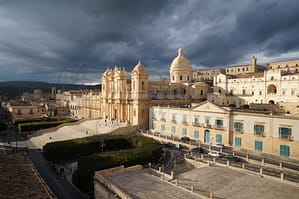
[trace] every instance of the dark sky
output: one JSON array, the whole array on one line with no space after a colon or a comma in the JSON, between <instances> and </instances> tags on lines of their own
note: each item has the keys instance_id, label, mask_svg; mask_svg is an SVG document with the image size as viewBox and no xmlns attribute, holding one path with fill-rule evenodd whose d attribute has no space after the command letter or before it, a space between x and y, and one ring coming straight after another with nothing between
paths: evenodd
<instances>
[{"instance_id":1,"label":"dark sky","mask_svg":"<svg viewBox=\"0 0 299 199\"><path fill-rule=\"evenodd\" d=\"M279 61L299 59L299 0L293 0L151 0L33 0L19 1L13 0L0 0L0 81L17 80L33 80L57 83L93 83L100 82L100 77L108 66L113 67L116 63L130 71L137 64L139 57L148 70L151 78L168 77L170 63L177 54L177 49L182 47L194 70L203 67L222 67L234 64L248 64L252 55L256 56L260 64Z\"/></svg>"}]
</instances>

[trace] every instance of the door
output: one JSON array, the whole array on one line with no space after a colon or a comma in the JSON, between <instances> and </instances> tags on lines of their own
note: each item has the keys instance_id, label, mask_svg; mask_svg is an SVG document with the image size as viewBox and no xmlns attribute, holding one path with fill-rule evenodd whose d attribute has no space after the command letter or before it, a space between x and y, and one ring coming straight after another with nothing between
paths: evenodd
<instances>
[{"instance_id":1,"label":"door","mask_svg":"<svg viewBox=\"0 0 299 199\"><path fill-rule=\"evenodd\" d=\"M210 134L209 130L205 130L204 135L204 143L210 143Z\"/></svg>"}]
</instances>

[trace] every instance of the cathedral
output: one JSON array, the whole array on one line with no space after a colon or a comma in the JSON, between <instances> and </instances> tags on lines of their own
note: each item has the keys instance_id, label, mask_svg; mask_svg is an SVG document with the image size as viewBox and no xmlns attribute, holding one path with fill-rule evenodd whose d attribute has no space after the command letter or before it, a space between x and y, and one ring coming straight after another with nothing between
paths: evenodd
<instances>
[{"instance_id":1,"label":"cathedral","mask_svg":"<svg viewBox=\"0 0 299 199\"><path fill-rule=\"evenodd\" d=\"M183 49L178 49L178 55L173 60L170 67L170 79L150 80L148 78L148 73L144 65L139 61L132 71L129 79L127 78L128 73L125 69L115 65L113 69L107 69L102 76L102 89L100 103L100 117L123 122L128 122L133 125L139 125L143 128L148 128L148 123L149 107L152 105L185 105L195 101L199 102L207 98L207 95L210 85L204 82L192 82L192 70L190 62L183 54Z\"/></svg>"}]
</instances>

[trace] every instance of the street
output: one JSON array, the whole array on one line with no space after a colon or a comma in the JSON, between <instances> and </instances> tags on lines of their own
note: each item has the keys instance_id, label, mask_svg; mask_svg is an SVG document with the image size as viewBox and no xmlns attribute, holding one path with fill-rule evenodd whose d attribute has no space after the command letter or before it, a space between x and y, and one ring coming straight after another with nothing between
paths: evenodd
<instances>
[{"instance_id":1,"label":"street","mask_svg":"<svg viewBox=\"0 0 299 199\"><path fill-rule=\"evenodd\" d=\"M83 195L66 180L65 180L61 178L57 177L56 173L52 170L52 163L46 160L43 156L41 151L35 150L29 150L29 157L40 174L44 180L50 188L54 193L58 199L82 199Z\"/></svg>"}]
</instances>

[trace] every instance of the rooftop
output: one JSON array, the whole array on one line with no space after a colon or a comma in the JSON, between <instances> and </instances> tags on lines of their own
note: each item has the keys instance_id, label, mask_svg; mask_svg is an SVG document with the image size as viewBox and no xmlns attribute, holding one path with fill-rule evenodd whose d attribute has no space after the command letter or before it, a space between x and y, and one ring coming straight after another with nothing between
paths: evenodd
<instances>
[{"instance_id":1,"label":"rooftop","mask_svg":"<svg viewBox=\"0 0 299 199\"><path fill-rule=\"evenodd\" d=\"M46 184L42 182L37 173L33 165L26 154L20 153L14 154L0 154L0 176L1 174L0 183L0 198L12 199L19 198L38 198L40 199L53 198Z\"/></svg>"}]
</instances>

